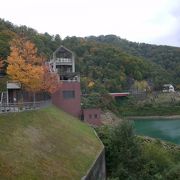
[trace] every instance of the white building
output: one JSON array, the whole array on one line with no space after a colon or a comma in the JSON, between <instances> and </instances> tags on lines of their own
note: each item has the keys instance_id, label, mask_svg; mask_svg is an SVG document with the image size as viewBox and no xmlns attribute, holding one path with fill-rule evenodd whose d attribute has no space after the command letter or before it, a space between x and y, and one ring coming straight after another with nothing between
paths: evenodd
<instances>
[{"instance_id":1,"label":"white building","mask_svg":"<svg viewBox=\"0 0 180 180\"><path fill-rule=\"evenodd\" d=\"M175 90L173 86L174 85L168 84L164 84L163 87L163 92L175 92Z\"/></svg>"}]
</instances>

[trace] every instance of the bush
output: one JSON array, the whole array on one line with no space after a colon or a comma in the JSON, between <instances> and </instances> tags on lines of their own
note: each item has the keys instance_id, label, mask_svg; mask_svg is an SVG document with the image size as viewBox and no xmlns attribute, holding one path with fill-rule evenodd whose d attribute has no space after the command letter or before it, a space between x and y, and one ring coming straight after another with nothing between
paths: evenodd
<instances>
[{"instance_id":1,"label":"bush","mask_svg":"<svg viewBox=\"0 0 180 180\"><path fill-rule=\"evenodd\" d=\"M168 180L179 180L180 178L180 162L178 165L174 166L172 166L174 167L170 169L166 174L165 179Z\"/></svg>"},{"instance_id":2,"label":"bush","mask_svg":"<svg viewBox=\"0 0 180 180\"><path fill-rule=\"evenodd\" d=\"M157 145L153 143L146 143L148 144L144 145L143 150L143 154L144 158L148 161L152 160L155 161L158 168L158 171L161 172L165 169L170 167L170 165L171 167L173 163L172 161L172 157L170 153L166 150L158 145Z\"/></svg>"},{"instance_id":3,"label":"bush","mask_svg":"<svg viewBox=\"0 0 180 180\"><path fill-rule=\"evenodd\" d=\"M141 138L135 136L134 131L132 124L128 121L124 121L115 126L106 126L98 128L97 129L98 134L100 138L105 146L107 171L107 174L110 179L117 180L148 180L152 179L155 180L164 180L166 176L168 180L174 179L169 177L171 176L177 179L180 178L180 165L169 170L176 163L175 158L180 153L173 153L165 148L164 148L163 144L159 141L144 142ZM166 174L167 170L169 172Z\"/></svg>"},{"instance_id":4,"label":"bush","mask_svg":"<svg viewBox=\"0 0 180 180\"><path fill-rule=\"evenodd\" d=\"M123 121L123 122L112 128L113 127L103 127L104 131L103 132L102 128L98 130L98 133L105 146L106 154L106 162L108 174L109 174L111 178L130 179L136 179L138 175L138 173L142 168L141 153L141 149L139 144L137 140L134 135L134 131L132 125L129 121Z\"/></svg>"}]
</instances>

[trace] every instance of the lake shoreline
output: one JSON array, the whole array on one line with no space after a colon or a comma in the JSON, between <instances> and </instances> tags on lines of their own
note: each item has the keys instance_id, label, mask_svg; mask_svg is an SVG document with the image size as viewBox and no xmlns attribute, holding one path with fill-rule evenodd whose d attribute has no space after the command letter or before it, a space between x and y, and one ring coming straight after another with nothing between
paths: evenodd
<instances>
[{"instance_id":1,"label":"lake shoreline","mask_svg":"<svg viewBox=\"0 0 180 180\"><path fill-rule=\"evenodd\" d=\"M154 138L158 138L162 140L171 142L180 145L180 133L179 135L180 129L180 116L161 116L159 119L159 116L145 116L147 117L143 117L136 119L134 118L129 121L131 121L133 122L133 126L136 133L137 134L145 136L153 137ZM148 118L149 117L151 118Z\"/></svg>"},{"instance_id":2,"label":"lake shoreline","mask_svg":"<svg viewBox=\"0 0 180 180\"><path fill-rule=\"evenodd\" d=\"M163 120L172 120L170 119L174 120L178 119L177 120L179 119L180 121L180 115L171 115L169 116L127 116L126 119L133 120L144 120L142 119L150 120L154 120L152 119L158 120L156 119Z\"/></svg>"}]
</instances>

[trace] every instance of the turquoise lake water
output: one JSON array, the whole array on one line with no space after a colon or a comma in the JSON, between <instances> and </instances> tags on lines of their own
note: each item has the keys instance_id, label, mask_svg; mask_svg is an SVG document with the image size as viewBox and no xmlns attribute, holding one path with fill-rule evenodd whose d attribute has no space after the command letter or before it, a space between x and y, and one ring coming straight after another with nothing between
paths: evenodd
<instances>
[{"instance_id":1,"label":"turquoise lake water","mask_svg":"<svg viewBox=\"0 0 180 180\"><path fill-rule=\"evenodd\" d=\"M135 120L134 123L136 133L140 135L143 135L152 137L157 138L168 141L178 144L180 144L180 119L172 120L161 119L161 120L156 119L150 120L152 119L145 119L141 120Z\"/></svg>"}]
</instances>

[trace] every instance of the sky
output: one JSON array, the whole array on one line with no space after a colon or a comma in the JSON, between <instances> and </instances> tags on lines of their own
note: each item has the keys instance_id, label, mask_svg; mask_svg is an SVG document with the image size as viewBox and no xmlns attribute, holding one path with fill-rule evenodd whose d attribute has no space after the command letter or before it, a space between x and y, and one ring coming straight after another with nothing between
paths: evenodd
<instances>
[{"instance_id":1,"label":"sky","mask_svg":"<svg viewBox=\"0 0 180 180\"><path fill-rule=\"evenodd\" d=\"M74 36L83 37L93 35L95 36L113 34L125 39L136 42L143 42L152 44L177 46L180 47L180 0L1 0L0 7L0 17L11 22L16 25L25 25L34 29L41 33L47 32L52 35L59 34L63 39L67 36Z\"/></svg>"}]
</instances>

